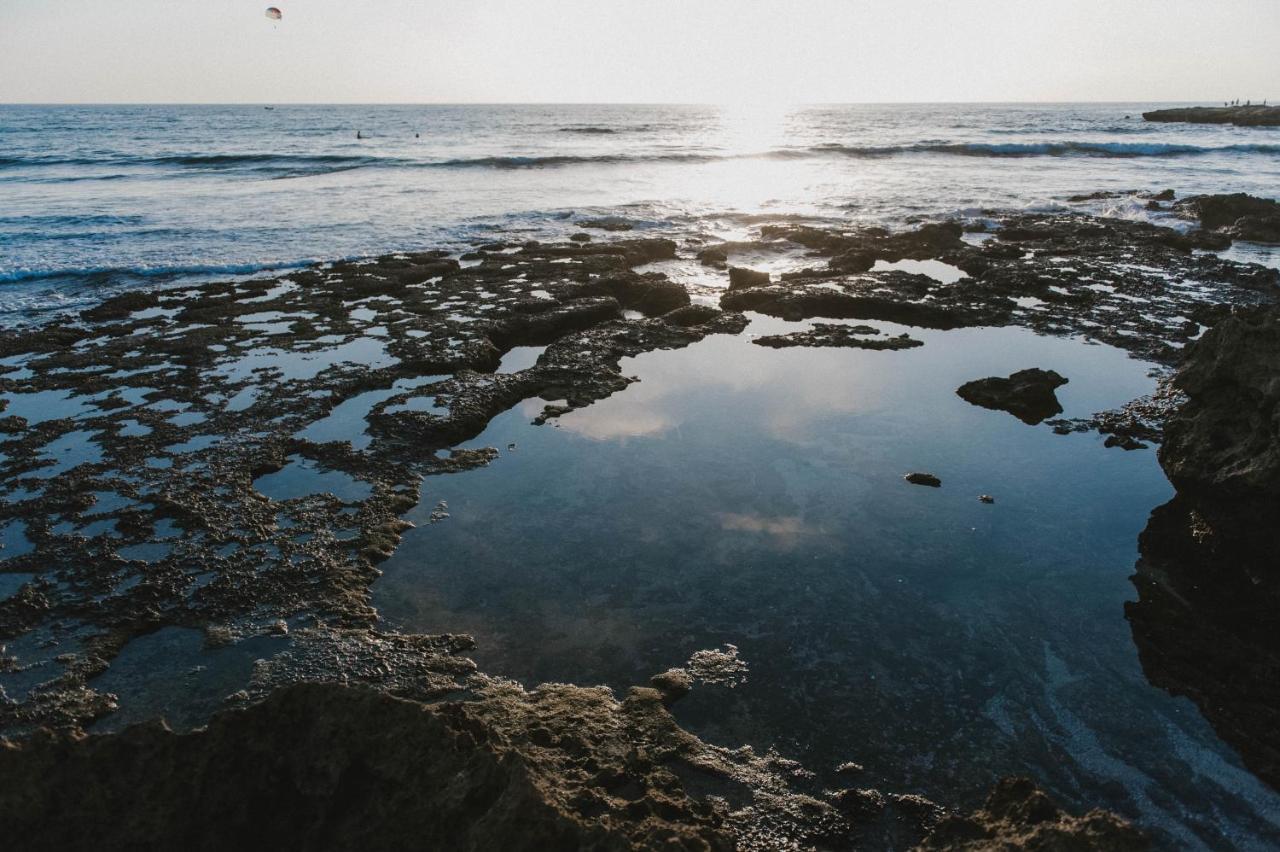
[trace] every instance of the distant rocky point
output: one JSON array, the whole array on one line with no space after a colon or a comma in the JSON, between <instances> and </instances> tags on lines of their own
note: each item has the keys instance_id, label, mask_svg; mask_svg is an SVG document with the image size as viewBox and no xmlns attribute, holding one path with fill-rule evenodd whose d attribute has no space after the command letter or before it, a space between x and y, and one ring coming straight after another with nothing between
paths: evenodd
<instances>
[{"instance_id":1,"label":"distant rocky point","mask_svg":"<svg viewBox=\"0 0 1280 852\"><path fill-rule=\"evenodd\" d=\"M1183 122L1209 124L1231 124L1239 126L1280 126L1280 107L1261 105L1177 108L1152 111L1142 114L1145 120L1153 122Z\"/></svg>"}]
</instances>

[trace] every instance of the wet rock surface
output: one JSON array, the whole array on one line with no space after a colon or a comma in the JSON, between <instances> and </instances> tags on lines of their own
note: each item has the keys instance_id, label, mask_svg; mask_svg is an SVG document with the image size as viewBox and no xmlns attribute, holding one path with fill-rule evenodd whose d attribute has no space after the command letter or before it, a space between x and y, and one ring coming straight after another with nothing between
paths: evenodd
<instances>
[{"instance_id":1,"label":"wet rock surface","mask_svg":"<svg viewBox=\"0 0 1280 852\"><path fill-rule=\"evenodd\" d=\"M467 636L406 636L382 629L368 588L408 527L402 515L433 495L431 477L485 466L499 448L457 449L522 400L541 399L540 424L628 388L621 359L745 329L744 309L780 317L882 320L929 328L1016 324L1049 334L1090 337L1162 364L1174 364L1187 341L1241 307L1274 305L1280 272L1196 252L1229 237L1072 215L1004 217L986 242L971 242L949 222L895 235L879 230L768 223L758 243L803 248L815 261L803 270L746 279L717 295L719 307L692 303L685 286L635 267L680 257L680 246L663 239L488 244L459 258L433 251L321 265L275 279L227 282L115 297L77 317L0 335L0 522L30 546L0 552L0 575L24 578L0 604L0 733L24 736L45 725L64 732L6 749L1 775L47 765L50 780L76 764L100 780L134 748L152 749L162 764L248 768L247 785L323 777L279 808L297 807L299 825L366 782L371 790L441 781L391 754L377 771L355 759L357 745L378 753L367 718L424 727L420 747L534 821L545 848L672 843L688 848L899 847L919 842L942 812L924 799L869 790L819 791L802 768L778 755L717 749L677 729L663 710L695 679L728 684L747 675L733 648L705 652L620 701L606 691L549 685L530 692L476 673ZM211 649L272 635L284 648L254 663L251 678L224 703L243 708L193 738L145 727L118 738L75 739L75 734L113 712L121 699L94 684L130 644L172 625L200 632ZM280 725L328 744L361 714L366 726L331 764L300 749L239 764L235 750ZM907 344L853 326L822 323L761 346ZM374 817L402 801L398 795L333 818L337 837L396 839ZM192 788L179 785L154 799L175 805L140 817L143 830L199 845L175 819ZM405 801L423 833L454 830L473 802L450 799L450 808L430 814ZM950 285L922 274L874 267L902 260L940 260L968 274ZM110 820L110 783L102 779L102 798L85 797L84 826ZM474 826L477 849L513 824L497 811ZM52 780L20 799L29 820L59 788ZM703 249L707 264L729 266L737 246ZM299 681L372 687L381 697L320 686L288 688ZM529 353L531 367L504 370L504 359L516 349ZM582 780L605 765L625 767L609 780ZM231 793L210 815L243 813ZM498 741L518 744L513 752L480 747ZM703 798L694 805L680 798L679 785ZM150 790L157 780L128 777Z\"/></svg>"},{"instance_id":2,"label":"wet rock surface","mask_svg":"<svg viewBox=\"0 0 1280 852\"><path fill-rule=\"evenodd\" d=\"M1182 215L1199 221L1202 227L1236 239L1266 243L1280 243L1280 202L1239 193L1226 195L1208 195L1194 196L1177 203L1173 208Z\"/></svg>"},{"instance_id":3,"label":"wet rock surface","mask_svg":"<svg viewBox=\"0 0 1280 852\"><path fill-rule=\"evenodd\" d=\"M1048 334L1083 336L1127 350L1137 356L1171 366L1187 343L1237 305L1274 304L1280 291L1280 271L1254 264L1238 264L1202 251L1231 244L1229 236L1201 231L1184 233L1144 223L1071 214L1006 216L988 239L975 244L964 240L960 225L939 225L893 236L880 229L845 229L775 225L762 227L762 239L804 247L819 262L800 271L783 273L778 282L728 290L720 297L720 307L734 311L751 310L791 320L819 317L890 321L917 327L947 329L985 325L1021 325ZM904 260L938 260L963 270L967 277L947 285L927 275L891 269L872 271L876 263Z\"/></svg>"},{"instance_id":4,"label":"wet rock surface","mask_svg":"<svg viewBox=\"0 0 1280 852\"><path fill-rule=\"evenodd\" d=\"M1238 311L1217 325L1192 347L1173 381L1187 399L1169 419L1159 461L1178 490L1178 497L1155 511L1140 539L1140 557L1133 580L1140 599L1125 606L1143 666L1152 683L1193 701L1223 739L1235 746L1248 767L1271 786L1280 788L1280 631L1276 628L1280 606L1280 466L1280 311L1273 308Z\"/></svg>"},{"instance_id":5,"label":"wet rock surface","mask_svg":"<svg viewBox=\"0 0 1280 852\"><path fill-rule=\"evenodd\" d=\"M964 384L957 391L957 395L971 404L990 409L1008 412L1029 425L1035 425L1063 411L1055 393L1056 388L1068 383L1068 379L1051 370L1032 368L1015 372L1007 378L994 377L977 380Z\"/></svg>"},{"instance_id":6,"label":"wet rock surface","mask_svg":"<svg viewBox=\"0 0 1280 852\"><path fill-rule=\"evenodd\" d=\"M1167 474L1180 491L1280 500L1280 309L1272 308L1236 312L1211 329L1195 345L1173 383L1188 399L1166 425L1166 441L1160 457Z\"/></svg>"},{"instance_id":7,"label":"wet rock surface","mask_svg":"<svg viewBox=\"0 0 1280 852\"><path fill-rule=\"evenodd\" d=\"M408 525L400 517L422 499L422 477L471 469L496 458L497 448L454 449L521 400L543 397L547 420L628 387L618 361L650 349L685 346L711 333L740 331L746 320L714 310L689 311L685 289L659 275L631 273L631 267L672 255L675 244L664 240L627 240L606 244L488 246L465 265L439 251L322 265L278 279L219 284L112 298L80 318L0 336L8 431L0 448L0 524L16 525L32 546L0 563L0 570L32 578L0 603L0 642L8 645L0 730L18 732L42 725L80 726L113 710L116 701L89 684L131 640L169 624L204 630L214 644L272 632L281 620L314 629L292 635L294 652L328 629L368 630L376 621L367 590ZM533 367L497 373L504 351L544 346ZM674 323L652 317L622 320L624 308L653 315L684 309Z\"/></svg>"}]
</instances>

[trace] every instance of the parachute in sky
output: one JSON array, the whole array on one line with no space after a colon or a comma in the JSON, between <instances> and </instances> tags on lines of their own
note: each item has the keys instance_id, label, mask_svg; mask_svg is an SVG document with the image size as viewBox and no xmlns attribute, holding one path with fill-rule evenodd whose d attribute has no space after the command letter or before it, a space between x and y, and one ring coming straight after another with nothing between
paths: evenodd
<instances>
[{"instance_id":1,"label":"parachute in sky","mask_svg":"<svg viewBox=\"0 0 1280 852\"><path fill-rule=\"evenodd\" d=\"M283 16L281 10L278 8L273 6L267 8L265 11L265 16L269 19L277 21L281 20Z\"/></svg>"}]
</instances>

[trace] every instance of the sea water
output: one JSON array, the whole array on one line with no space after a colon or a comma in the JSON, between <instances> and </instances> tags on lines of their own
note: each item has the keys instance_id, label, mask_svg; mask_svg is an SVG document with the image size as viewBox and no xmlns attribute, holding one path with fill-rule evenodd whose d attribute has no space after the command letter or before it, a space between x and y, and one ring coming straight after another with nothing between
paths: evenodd
<instances>
[{"instance_id":1,"label":"sea water","mask_svg":"<svg viewBox=\"0 0 1280 852\"><path fill-rule=\"evenodd\" d=\"M620 215L651 234L739 236L750 216L799 214L886 225L991 210L1067 208L1066 197L1101 190L1174 189L1181 193L1243 191L1270 196L1280 184L1280 129L1144 123L1140 113L1155 104L1085 105L881 105L776 107L532 105L488 106L0 106L0 284L0 313L11 320L50 306L70 308L115 289L150 285L193 274L245 274L315 261L493 239L553 238L571 233L577 218ZM1092 212L1148 217L1140 201L1121 199L1086 205Z\"/></svg>"}]
</instances>

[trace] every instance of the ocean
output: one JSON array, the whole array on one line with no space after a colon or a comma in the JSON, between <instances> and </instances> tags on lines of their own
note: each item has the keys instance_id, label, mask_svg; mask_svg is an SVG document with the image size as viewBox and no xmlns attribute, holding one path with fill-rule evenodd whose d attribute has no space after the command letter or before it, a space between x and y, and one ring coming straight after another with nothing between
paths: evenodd
<instances>
[{"instance_id":1,"label":"ocean","mask_svg":"<svg viewBox=\"0 0 1280 852\"><path fill-rule=\"evenodd\" d=\"M980 215L984 209L1056 210L1070 195L1105 190L1173 188L1180 193L1242 191L1269 196L1280 183L1280 130L1144 123L1140 112L1166 104L1116 104L767 106L727 107L626 105L254 106L0 106L0 284L0 316L10 323L51 308L74 308L114 291L198 276L243 275L313 262L519 235L532 240L565 236L580 216L624 216L644 232L732 237L759 215L799 215L891 225L927 218ZM1120 216L1148 216L1140 202L1129 199L1072 207Z\"/></svg>"}]
</instances>

